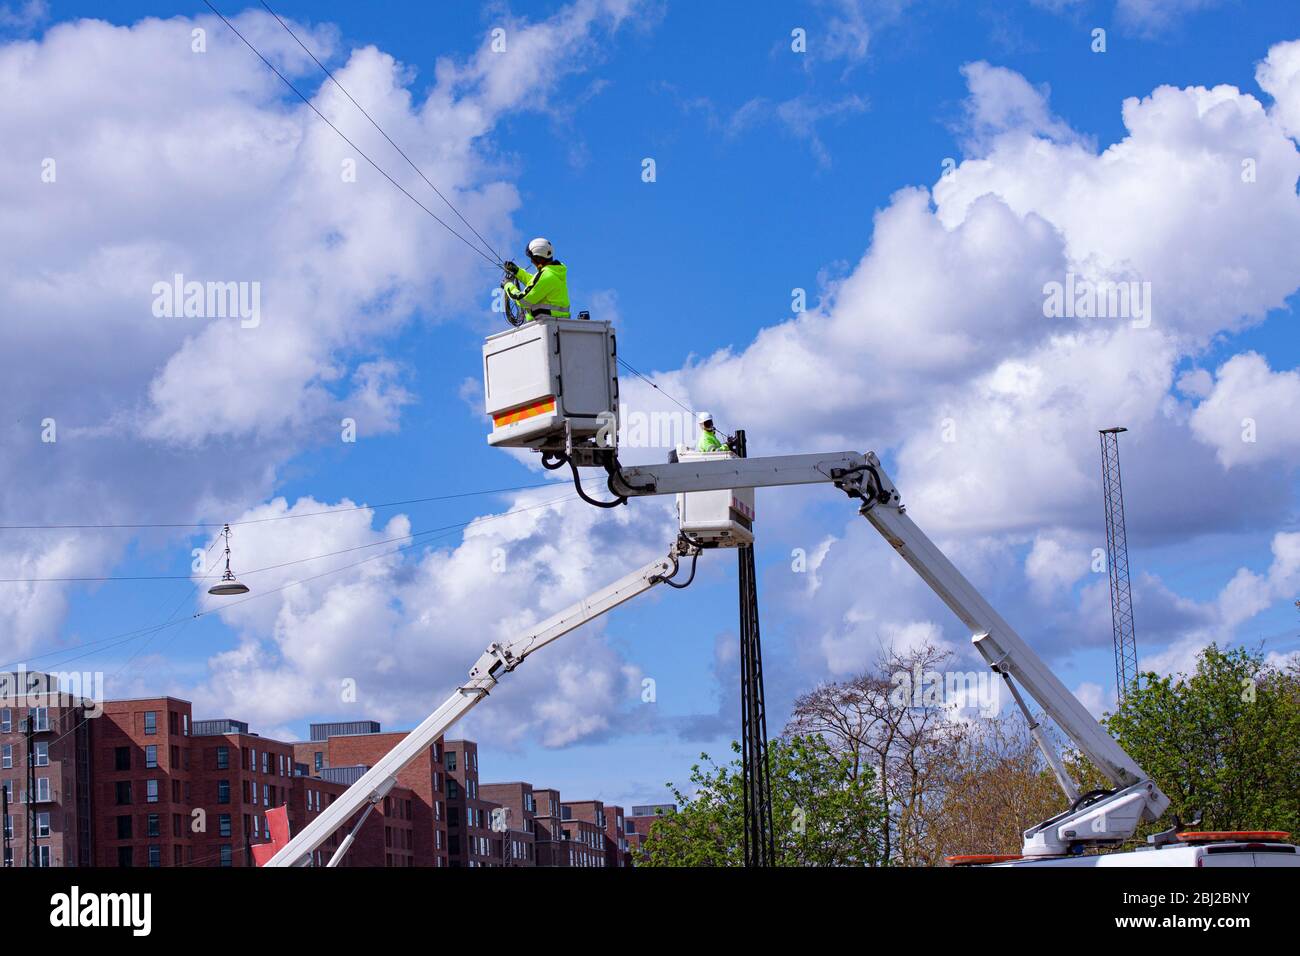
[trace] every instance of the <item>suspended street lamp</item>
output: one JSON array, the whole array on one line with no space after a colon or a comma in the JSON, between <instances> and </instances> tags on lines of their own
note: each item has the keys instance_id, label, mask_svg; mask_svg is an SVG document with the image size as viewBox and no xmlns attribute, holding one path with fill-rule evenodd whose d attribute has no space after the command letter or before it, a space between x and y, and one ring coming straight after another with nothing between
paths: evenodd
<instances>
[{"instance_id":1,"label":"suspended street lamp","mask_svg":"<svg viewBox=\"0 0 1300 956\"><path fill-rule=\"evenodd\" d=\"M225 540L225 569L220 581L209 589L208 594L219 596L226 596L242 594L249 591L248 586L236 580L230 568L230 549L229 545L230 533L229 523L225 523L221 534Z\"/></svg>"}]
</instances>

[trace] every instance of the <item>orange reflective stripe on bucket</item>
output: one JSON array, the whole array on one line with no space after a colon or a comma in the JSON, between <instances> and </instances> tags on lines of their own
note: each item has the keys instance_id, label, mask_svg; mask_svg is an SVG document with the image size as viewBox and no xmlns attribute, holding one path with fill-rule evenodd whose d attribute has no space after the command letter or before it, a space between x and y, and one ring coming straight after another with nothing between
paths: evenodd
<instances>
[{"instance_id":1,"label":"orange reflective stripe on bucket","mask_svg":"<svg viewBox=\"0 0 1300 956\"><path fill-rule=\"evenodd\" d=\"M493 415L494 427L500 427L533 417L555 411L555 400L553 396L503 413Z\"/></svg>"}]
</instances>

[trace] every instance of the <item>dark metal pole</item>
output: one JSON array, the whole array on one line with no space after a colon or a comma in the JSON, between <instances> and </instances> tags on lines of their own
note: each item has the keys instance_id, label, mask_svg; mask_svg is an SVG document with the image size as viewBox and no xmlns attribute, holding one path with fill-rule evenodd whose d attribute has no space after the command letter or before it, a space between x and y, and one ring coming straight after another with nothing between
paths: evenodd
<instances>
[{"instance_id":1,"label":"dark metal pole","mask_svg":"<svg viewBox=\"0 0 1300 956\"><path fill-rule=\"evenodd\" d=\"M8 789L0 785L0 826L3 830L3 867L13 867L11 844L11 833L8 825L9 811Z\"/></svg>"},{"instance_id":2,"label":"dark metal pole","mask_svg":"<svg viewBox=\"0 0 1300 956\"><path fill-rule=\"evenodd\" d=\"M756 573L752 546L742 546L738 551L739 605L740 614L744 844L744 864L748 867L765 867L775 865L774 830L772 820L771 792L761 651ZM745 431L739 429L729 445L739 457L746 457L747 452Z\"/></svg>"},{"instance_id":3,"label":"dark metal pole","mask_svg":"<svg viewBox=\"0 0 1300 956\"><path fill-rule=\"evenodd\" d=\"M35 757L33 749L35 718L29 706L24 728L27 767L26 822L27 867L36 867L35 804Z\"/></svg>"}]
</instances>

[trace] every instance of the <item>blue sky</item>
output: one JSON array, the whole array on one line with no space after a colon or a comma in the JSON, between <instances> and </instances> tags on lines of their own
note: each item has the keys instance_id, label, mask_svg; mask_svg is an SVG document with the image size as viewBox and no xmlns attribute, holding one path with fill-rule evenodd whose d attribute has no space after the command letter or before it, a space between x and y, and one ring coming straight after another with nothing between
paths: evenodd
<instances>
[{"instance_id":1,"label":"blue sky","mask_svg":"<svg viewBox=\"0 0 1300 956\"><path fill-rule=\"evenodd\" d=\"M1209 639L1258 643L1279 658L1300 648L1295 610L1296 436L1296 266L1295 117L1300 107L1290 46L1271 58L1286 104L1261 91L1256 68L1300 28L1285 4L856 2L726 5L614 2L477 5L280 3L274 9L305 29L352 91L509 257L537 233L554 240L578 304L619 323L621 355L675 396L749 430L752 452L876 447L893 472L914 515L1097 710L1114 691L1104 584L1082 568L1103 537L1096 428L1120 423L1140 651L1146 665L1177 670ZM25 144L4 170L4 210L41 217L22 280L4 280L0 301L38 320L14 350L4 524L209 522L542 483L538 468L487 446L474 388L494 277L363 164L358 201L322 178L347 150L197 3L8 4L1 62L25 72L34 106L8 118L5 141ZM248 718L260 732L305 736L307 721L380 716L389 727L412 726L508 622L542 617L660 552L672 531L662 507L635 501L619 518L566 503L539 525L504 519L509 582L484 575L478 545L454 533L387 562L372 581L349 571L231 612L109 647L89 642L201 610L188 580L25 585L1 643L6 660L106 672L112 697L166 691L194 699L198 715ZM618 611L515 687L504 685L463 730L481 741L484 779L522 779L616 802L657 802L701 749L720 754L735 729L735 588L731 554L712 554L696 586ZM819 488L761 493L758 554L773 731L797 693L862 669L882 642L934 637L971 665L959 624L915 582L844 501ZM548 500L526 492L236 528L236 569L307 556L472 519ZM211 533L88 531L9 534L4 577L183 575ZM265 282L265 336L240 339L226 327L150 325L118 277L141 282L176 271ZM1088 266L1151 279L1162 318L1147 338L1112 327L1043 330L1041 278ZM312 96L321 80L253 4L242 20ZM1253 156L1273 201L1217 191L1205 164ZM342 127L415 193L422 185L353 110ZM545 45L541 63L480 53L496 25ZM1212 118L1180 116L1179 107L1222 83L1236 88ZM210 72L187 72L189 23L208 25ZM60 157L59 207L21 170ZM924 437L951 415L963 436L954 459ZM794 548L825 553L814 582L790 570ZM1074 369L1094 370L1041 401L1032 393ZM64 429L55 447L32 444L46 414ZM361 702L341 703L333 688L345 676L358 678ZM634 407L674 409L625 380ZM1259 419L1259 442L1236 442L1238 418ZM1136 131L1120 109L1168 85L1169 99L1135 104ZM807 289L811 320L791 316L793 288ZM360 441L338 441L338 418L355 414ZM799 371L793 344L807 342L813 370ZM659 691L648 711L638 693L647 675ZM97 16L132 33L67 23ZM354 57L371 46L406 67ZM790 51L794 28L807 30L807 53ZM511 71L506 93L493 93L494 69ZM343 236L346 256L325 252L328 234ZM1106 29L1107 51L1091 52L1093 29ZM443 95L462 112L425 109ZM929 189L914 206L897 192ZM960 166L942 193L947 158Z\"/></svg>"}]
</instances>

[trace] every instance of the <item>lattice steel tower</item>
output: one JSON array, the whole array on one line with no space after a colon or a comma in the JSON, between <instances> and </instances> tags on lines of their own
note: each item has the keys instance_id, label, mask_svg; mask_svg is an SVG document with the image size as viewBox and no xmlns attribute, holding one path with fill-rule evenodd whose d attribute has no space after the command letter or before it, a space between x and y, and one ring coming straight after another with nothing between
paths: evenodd
<instances>
[{"instance_id":1,"label":"lattice steel tower","mask_svg":"<svg viewBox=\"0 0 1300 956\"><path fill-rule=\"evenodd\" d=\"M1122 486L1118 447L1118 434L1127 430L1124 426L1100 430L1107 545L1117 692L1121 701L1137 679L1137 657Z\"/></svg>"}]
</instances>

